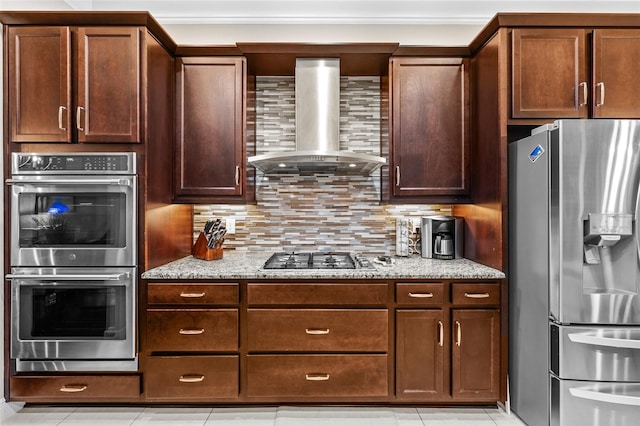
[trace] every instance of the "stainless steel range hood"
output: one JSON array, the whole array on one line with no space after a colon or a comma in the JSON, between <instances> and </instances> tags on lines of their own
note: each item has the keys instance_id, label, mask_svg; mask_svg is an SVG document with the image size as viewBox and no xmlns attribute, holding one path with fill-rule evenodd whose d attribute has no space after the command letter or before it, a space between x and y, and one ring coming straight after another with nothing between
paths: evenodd
<instances>
[{"instance_id":1,"label":"stainless steel range hood","mask_svg":"<svg viewBox=\"0 0 640 426\"><path fill-rule=\"evenodd\" d=\"M248 162L265 174L329 172L334 174L368 175L386 163L386 159L382 157L339 149L340 105L340 64L338 58L321 59L317 58L297 58L296 63L295 78L296 126L296 151L277 152L249 157Z\"/></svg>"}]
</instances>

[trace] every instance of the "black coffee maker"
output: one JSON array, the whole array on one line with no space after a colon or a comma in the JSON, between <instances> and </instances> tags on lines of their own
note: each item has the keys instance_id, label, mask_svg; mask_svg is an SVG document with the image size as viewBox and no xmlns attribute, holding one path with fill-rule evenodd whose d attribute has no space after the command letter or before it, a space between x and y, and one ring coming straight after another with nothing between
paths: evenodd
<instances>
[{"instance_id":1,"label":"black coffee maker","mask_svg":"<svg viewBox=\"0 0 640 426\"><path fill-rule=\"evenodd\" d=\"M463 245L464 220L462 217L450 216L430 216L428 217L423 217L421 222L421 241L422 257L448 260L452 259L463 258L464 253Z\"/></svg>"}]
</instances>

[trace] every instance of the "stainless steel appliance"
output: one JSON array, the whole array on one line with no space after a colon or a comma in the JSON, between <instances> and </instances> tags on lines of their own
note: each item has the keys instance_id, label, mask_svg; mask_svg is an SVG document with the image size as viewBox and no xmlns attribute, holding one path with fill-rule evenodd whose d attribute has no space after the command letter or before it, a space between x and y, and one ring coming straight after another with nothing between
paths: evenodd
<instances>
[{"instance_id":1,"label":"stainless steel appliance","mask_svg":"<svg viewBox=\"0 0 640 426\"><path fill-rule=\"evenodd\" d=\"M263 268L266 269L358 269L362 268L367 269L376 269L365 257L355 254L335 252L287 253L283 252L273 254L266 262Z\"/></svg>"},{"instance_id":2,"label":"stainless steel appliance","mask_svg":"<svg viewBox=\"0 0 640 426\"><path fill-rule=\"evenodd\" d=\"M640 412L640 239L638 234L640 167L640 120L563 120L535 129L530 136L509 145L509 267L508 271L510 304L509 368L511 407L529 426L548 425L572 426L607 425L625 426L638 424Z\"/></svg>"},{"instance_id":3,"label":"stainless steel appliance","mask_svg":"<svg viewBox=\"0 0 640 426\"><path fill-rule=\"evenodd\" d=\"M428 217L423 217L421 221L422 225L421 230L422 257L447 260L460 258L464 258L463 244L464 220L462 217L448 216L430 216Z\"/></svg>"},{"instance_id":4,"label":"stainless steel appliance","mask_svg":"<svg viewBox=\"0 0 640 426\"><path fill-rule=\"evenodd\" d=\"M136 158L134 153L13 153L12 158L12 177L6 181L11 186L10 239L12 272L7 277L11 282L11 356L18 371L137 371L137 346L135 321L137 273L137 195Z\"/></svg>"},{"instance_id":5,"label":"stainless steel appliance","mask_svg":"<svg viewBox=\"0 0 640 426\"><path fill-rule=\"evenodd\" d=\"M137 253L136 244L136 165L134 153L86 153L52 154L14 153L12 157L12 177L7 182L11 187L11 266L135 266Z\"/></svg>"},{"instance_id":6,"label":"stainless steel appliance","mask_svg":"<svg viewBox=\"0 0 640 426\"><path fill-rule=\"evenodd\" d=\"M136 268L39 268L12 268L12 273L6 277L11 279L11 358L16 359L16 371L58 371L113 370L124 371L137 369L135 316L136 302Z\"/></svg>"}]
</instances>

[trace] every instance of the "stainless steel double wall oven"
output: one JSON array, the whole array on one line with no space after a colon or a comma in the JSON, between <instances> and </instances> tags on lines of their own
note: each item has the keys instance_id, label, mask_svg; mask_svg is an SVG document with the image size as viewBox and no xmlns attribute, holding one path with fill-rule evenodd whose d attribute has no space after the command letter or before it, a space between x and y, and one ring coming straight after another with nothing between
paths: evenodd
<instances>
[{"instance_id":1,"label":"stainless steel double wall oven","mask_svg":"<svg viewBox=\"0 0 640 426\"><path fill-rule=\"evenodd\" d=\"M16 360L16 371L129 371L137 369L136 327L135 322L137 274L137 195L136 158L134 153L85 153L51 154L13 153L12 158L12 177L8 180L11 190L10 224L11 292L11 358Z\"/></svg>"}]
</instances>

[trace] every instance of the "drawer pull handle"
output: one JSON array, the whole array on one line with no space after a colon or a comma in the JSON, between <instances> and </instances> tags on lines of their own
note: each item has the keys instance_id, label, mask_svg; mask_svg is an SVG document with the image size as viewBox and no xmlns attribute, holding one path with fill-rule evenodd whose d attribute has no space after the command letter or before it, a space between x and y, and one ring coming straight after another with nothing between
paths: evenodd
<instances>
[{"instance_id":1,"label":"drawer pull handle","mask_svg":"<svg viewBox=\"0 0 640 426\"><path fill-rule=\"evenodd\" d=\"M203 382L206 376L202 375L181 375L179 379L180 382L185 383L196 383Z\"/></svg>"},{"instance_id":2,"label":"drawer pull handle","mask_svg":"<svg viewBox=\"0 0 640 426\"><path fill-rule=\"evenodd\" d=\"M204 333L205 329L203 328L199 329L180 329L179 332L182 335L199 335Z\"/></svg>"},{"instance_id":3,"label":"drawer pull handle","mask_svg":"<svg viewBox=\"0 0 640 426\"><path fill-rule=\"evenodd\" d=\"M481 299L488 298L490 297L489 293L464 293L464 296L468 298L475 299Z\"/></svg>"},{"instance_id":4,"label":"drawer pull handle","mask_svg":"<svg viewBox=\"0 0 640 426\"><path fill-rule=\"evenodd\" d=\"M326 328L324 329L314 329L306 328L305 331L306 334L313 335L326 335L330 333L330 329Z\"/></svg>"},{"instance_id":5,"label":"drawer pull handle","mask_svg":"<svg viewBox=\"0 0 640 426\"><path fill-rule=\"evenodd\" d=\"M442 347L444 342L444 330L443 323L442 321L438 321L439 334L438 341L438 345Z\"/></svg>"},{"instance_id":6,"label":"drawer pull handle","mask_svg":"<svg viewBox=\"0 0 640 426\"><path fill-rule=\"evenodd\" d=\"M79 384L77 385L63 385L60 389L61 392L72 393L82 392L86 390L88 386Z\"/></svg>"},{"instance_id":7,"label":"drawer pull handle","mask_svg":"<svg viewBox=\"0 0 640 426\"><path fill-rule=\"evenodd\" d=\"M59 106L58 115L58 126L60 130L65 131L67 130L63 123L63 113L68 109L64 106Z\"/></svg>"},{"instance_id":8,"label":"drawer pull handle","mask_svg":"<svg viewBox=\"0 0 640 426\"><path fill-rule=\"evenodd\" d=\"M181 292L180 295L181 297L186 298L199 298L204 297L206 293L205 292L197 293L193 293Z\"/></svg>"},{"instance_id":9,"label":"drawer pull handle","mask_svg":"<svg viewBox=\"0 0 640 426\"><path fill-rule=\"evenodd\" d=\"M579 107L586 106L588 102L588 92L587 83L585 82L581 82L580 84L579 82L579 87L582 87L583 91L583 102L579 103Z\"/></svg>"},{"instance_id":10,"label":"drawer pull handle","mask_svg":"<svg viewBox=\"0 0 640 426\"><path fill-rule=\"evenodd\" d=\"M414 298L433 298L433 293L414 293L410 292L409 295L409 297Z\"/></svg>"},{"instance_id":11,"label":"drawer pull handle","mask_svg":"<svg viewBox=\"0 0 640 426\"><path fill-rule=\"evenodd\" d=\"M329 374L319 373L313 373L309 374L306 374L304 378L308 381L327 381L331 378Z\"/></svg>"},{"instance_id":12,"label":"drawer pull handle","mask_svg":"<svg viewBox=\"0 0 640 426\"><path fill-rule=\"evenodd\" d=\"M604 105L605 99L605 86L603 82L600 82L595 85L600 89L600 101L596 103L596 107L599 107Z\"/></svg>"},{"instance_id":13,"label":"drawer pull handle","mask_svg":"<svg viewBox=\"0 0 640 426\"><path fill-rule=\"evenodd\" d=\"M76 110L76 126L77 130L82 131L84 131L84 127L83 129L81 119L82 115L82 111L86 110L85 109L84 107L78 106Z\"/></svg>"},{"instance_id":14,"label":"drawer pull handle","mask_svg":"<svg viewBox=\"0 0 640 426\"><path fill-rule=\"evenodd\" d=\"M459 321L455 321L456 331L456 340L455 342L456 346L460 346L461 344L461 325Z\"/></svg>"}]
</instances>

